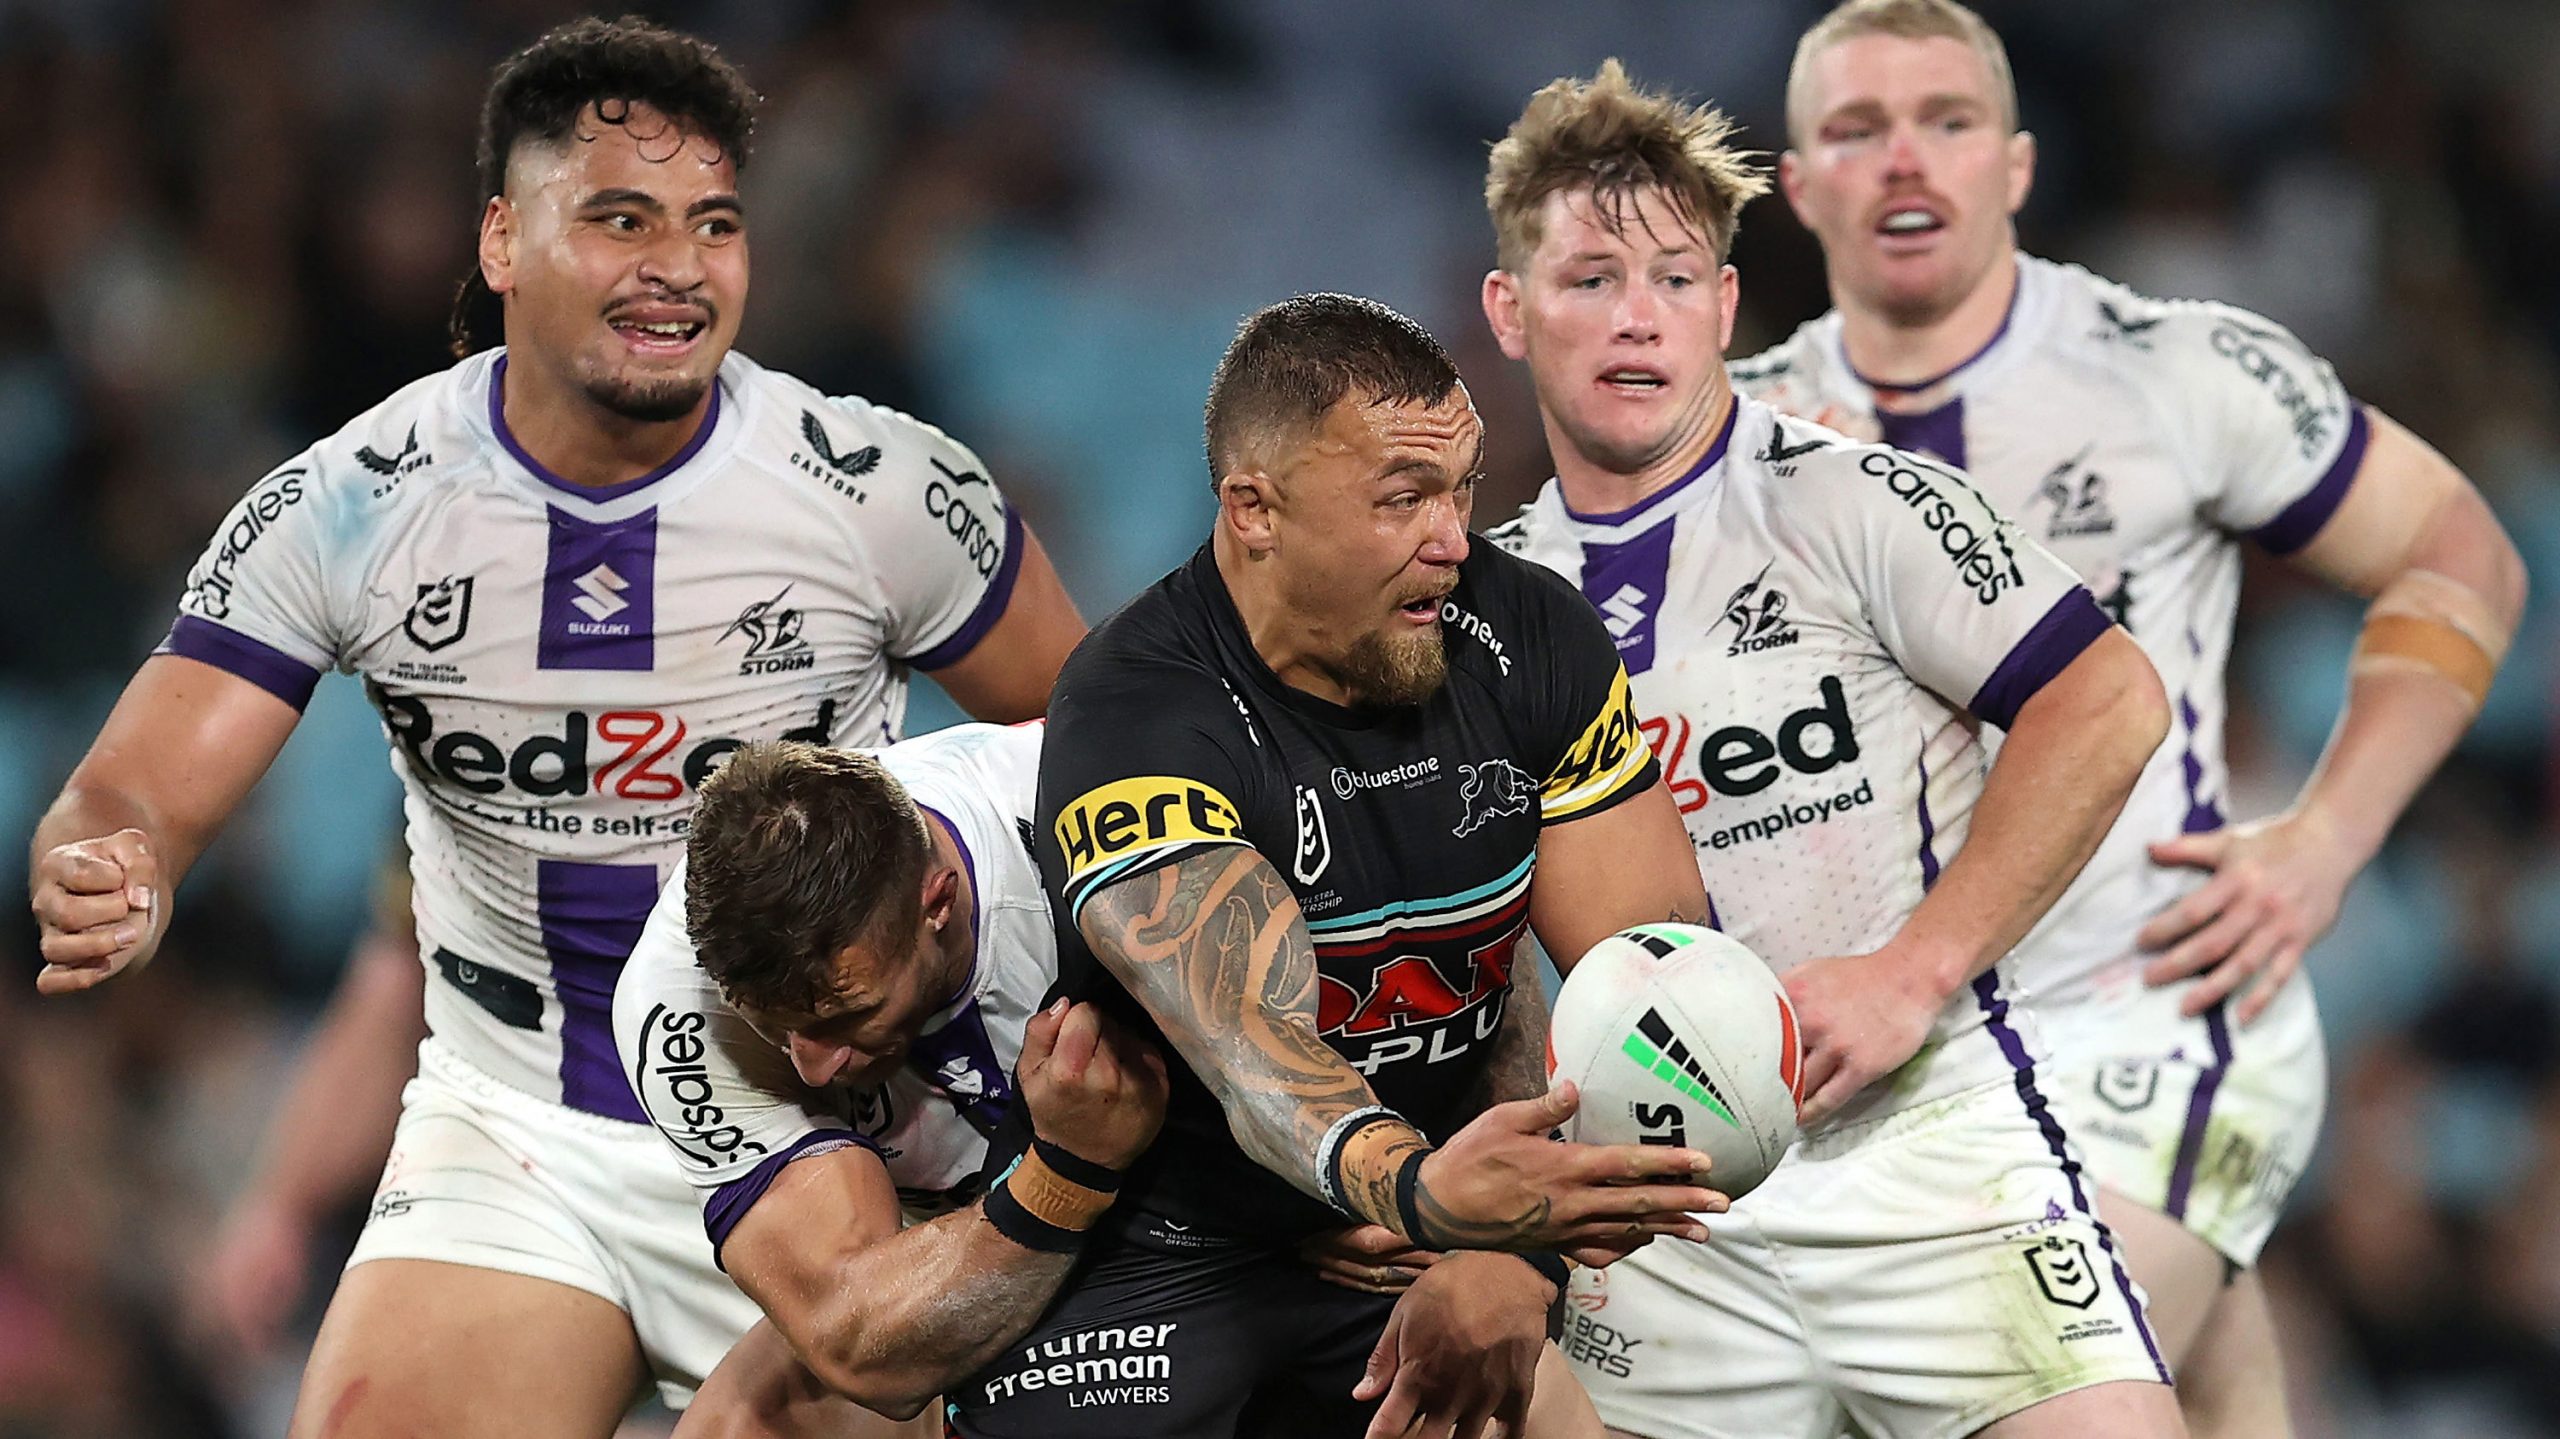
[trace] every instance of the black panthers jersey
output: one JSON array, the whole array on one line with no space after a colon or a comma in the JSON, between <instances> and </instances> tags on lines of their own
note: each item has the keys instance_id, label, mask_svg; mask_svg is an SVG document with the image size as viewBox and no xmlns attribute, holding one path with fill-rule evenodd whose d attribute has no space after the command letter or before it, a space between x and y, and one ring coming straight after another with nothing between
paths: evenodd
<instances>
[{"instance_id":1,"label":"black panthers jersey","mask_svg":"<svg viewBox=\"0 0 2560 1439\"><path fill-rule=\"evenodd\" d=\"M1465 1123L1507 1001L1542 826L1593 814L1653 785L1658 770L1636 727L1627 678L1598 614L1559 577L1479 543L1441 613L1449 679L1419 707L1349 709L1287 686L1259 659L1207 547L1104 623L1070 658L1052 696L1039 785L1040 864L1059 934L1061 992L1097 1002L1163 1046L1174 1082L1163 1136L1128 1179L1126 1211L1216 1233L1282 1241L1344 1222L1339 1214L1249 1159L1232 1138L1219 1104L1080 936L1076 915L1098 889L1214 846L1246 844L1263 854L1294 890L1318 953L1321 1035L1367 1076L1377 1095L1439 1141Z\"/></svg>"}]
</instances>

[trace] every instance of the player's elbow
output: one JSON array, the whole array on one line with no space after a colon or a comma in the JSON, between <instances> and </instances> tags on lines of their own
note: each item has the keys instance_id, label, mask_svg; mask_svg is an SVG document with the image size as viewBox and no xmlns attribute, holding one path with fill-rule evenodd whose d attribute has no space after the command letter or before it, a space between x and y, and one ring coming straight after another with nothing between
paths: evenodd
<instances>
[{"instance_id":1,"label":"player's elbow","mask_svg":"<svg viewBox=\"0 0 2560 1439\"><path fill-rule=\"evenodd\" d=\"M928 1372L928 1367L887 1353L863 1353L855 1345L809 1353L806 1359L814 1376L831 1391L886 1417L902 1421L916 1417L942 1393L947 1384L964 1376Z\"/></svg>"}]
</instances>

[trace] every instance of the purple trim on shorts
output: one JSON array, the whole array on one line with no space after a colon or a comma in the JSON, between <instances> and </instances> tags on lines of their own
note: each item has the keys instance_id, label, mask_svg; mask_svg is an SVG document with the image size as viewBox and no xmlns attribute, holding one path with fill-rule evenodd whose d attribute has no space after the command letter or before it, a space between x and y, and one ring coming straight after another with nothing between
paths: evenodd
<instances>
[{"instance_id":1,"label":"purple trim on shorts","mask_svg":"<svg viewBox=\"0 0 2560 1439\"><path fill-rule=\"evenodd\" d=\"M168 653L210 664L266 690L299 711L306 707L323 671L219 624L193 615L179 616L155 653Z\"/></svg>"},{"instance_id":2,"label":"purple trim on shorts","mask_svg":"<svg viewBox=\"0 0 2560 1439\"><path fill-rule=\"evenodd\" d=\"M2351 402L2347 434L2335 459L2314 486L2268 522L2247 533L2270 554L2285 556L2297 552L2314 539L2341 504L2361 466L2370 438L2370 420L2363 406Z\"/></svg>"},{"instance_id":3,"label":"purple trim on shorts","mask_svg":"<svg viewBox=\"0 0 2560 1439\"><path fill-rule=\"evenodd\" d=\"M2184 1128L2168 1182L2163 1210L2168 1217L2183 1221L2188 1207L2192 1185L2202 1155L2212 1105L2220 1084L2232 1061L2232 1050L2224 1002L2217 1002L2203 1014L2214 1062L2202 1070L2193 1090Z\"/></svg>"},{"instance_id":4,"label":"purple trim on shorts","mask_svg":"<svg viewBox=\"0 0 2560 1439\"><path fill-rule=\"evenodd\" d=\"M1960 470L1967 461L1963 398L1958 397L1933 410L1916 414L1877 413L1880 435L1892 447L1933 457Z\"/></svg>"},{"instance_id":5,"label":"purple trim on shorts","mask_svg":"<svg viewBox=\"0 0 2560 1439\"><path fill-rule=\"evenodd\" d=\"M715 1262L726 1272L721 1252L727 1238L757 1200L761 1198L782 1169L795 1160L856 1145L881 1156L881 1148L873 1139L848 1129L820 1129L804 1134L780 1151L768 1156L742 1177L717 1186L705 1202L705 1227L713 1247Z\"/></svg>"},{"instance_id":6,"label":"purple trim on shorts","mask_svg":"<svg viewBox=\"0 0 2560 1439\"><path fill-rule=\"evenodd\" d=\"M693 436L663 465L634 479L605 486L580 485L558 476L525 451L509 429L503 414L503 380L509 358L501 354L492 368L488 403L491 428L504 449L535 478L552 487L591 502L609 501L651 484L674 472L697 455L713 434L722 413L722 387L715 375L701 422Z\"/></svg>"},{"instance_id":7,"label":"purple trim on shorts","mask_svg":"<svg viewBox=\"0 0 2560 1439\"><path fill-rule=\"evenodd\" d=\"M2109 1260L2113 1275L2162 1383L2173 1382L2142 1305L2136 1295L2110 1230L2094 1209L2081 1182L2081 1167L2070 1152L2064 1130L2053 1116L2036 1082L2035 1068L2018 1033L2007 1024L2009 1000L2000 990L1996 968L1976 978L1972 987L1986 1025L2012 1068L2016 1092L2065 1176L2077 1210L2093 1225Z\"/></svg>"},{"instance_id":8,"label":"purple trim on shorts","mask_svg":"<svg viewBox=\"0 0 2560 1439\"><path fill-rule=\"evenodd\" d=\"M616 982L656 900L659 886L655 866L595 864L545 859L538 861L537 909L542 937L561 1010L561 1102L568 1108L634 1123L650 1122L626 1078L614 1043L611 1006Z\"/></svg>"},{"instance_id":9,"label":"purple trim on shorts","mask_svg":"<svg viewBox=\"0 0 2560 1439\"><path fill-rule=\"evenodd\" d=\"M1918 759L1917 817L1920 830L1918 857L1921 869L1924 893L1933 887L1940 875L1940 865L1934 853L1934 825L1928 808L1926 787L1928 779L1924 753Z\"/></svg>"},{"instance_id":10,"label":"purple trim on shorts","mask_svg":"<svg viewBox=\"0 0 2560 1439\"><path fill-rule=\"evenodd\" d=\"M1624 509L1612 512L1583 513L1565 505L1565 511L1572 519L1585 524L1608 526L1621 525L1652 509L1686 488L1716 466L1726 455L1739 416L1740 398L1737 394L1729 404L1727 418L1705 454L1683 475L1661 489Z\"/></svg>"},{"instance_id":11,"label":"purple trim on shorts","mask_svg":"<svg viewBox=\"0 0 2560 1439\"><path fill-rule=\"evenodd\" d=\"M958 630L937 645L908 661L915 668L928 671L944 668L966 657L997 623L1006 611L1017 578L1024 548L1025 530L1018 510L1006 508L1004 555L974 610Z\"/></svg>"},{"instance_id":12,"label":"purple trim on shorts","mask_svg":"<svg viewBox=\"0 0 2560 1439\"><path fill-rule=\"evenodd\" d=\"M2017 643L1973 696L1967 708L1977 717L2006 731L2024 704L2106 632L2112 623L2084 586L2073 585Z\"/></svg>"}]
</instances>

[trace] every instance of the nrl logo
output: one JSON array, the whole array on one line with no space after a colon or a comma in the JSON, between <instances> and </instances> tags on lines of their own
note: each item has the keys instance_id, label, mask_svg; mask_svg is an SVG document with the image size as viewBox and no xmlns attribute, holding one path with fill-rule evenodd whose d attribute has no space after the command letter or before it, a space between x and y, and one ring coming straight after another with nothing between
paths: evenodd
<instances>
[{"instance_id":1,"label":"nrl logo","mask_svg":"<svg viewBox=\"0 0 2560 1439\"><path fill-rule=\"evenodd\" d=\"M469 623L475 576L447 576L433 582L417 585L417 597L403 618L403 632L422 650L435 653L462 639Z\"/></svg>"}]
</instances>

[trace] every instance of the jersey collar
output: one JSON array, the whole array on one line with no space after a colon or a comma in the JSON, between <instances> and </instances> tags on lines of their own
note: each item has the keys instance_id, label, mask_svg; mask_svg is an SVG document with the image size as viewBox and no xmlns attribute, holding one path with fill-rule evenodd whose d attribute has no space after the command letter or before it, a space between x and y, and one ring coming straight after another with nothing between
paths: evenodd
<instances>
[{"instance_id":1,"label":"jersey collar","mask_svg":"<svg viewBox=\"0 0 2560 1439\"><path fill-rule=\"evenodd\" d=\"M1728 413L1714 440L1698 461L1678 479L1624 509L1612 512L1587 513L1575 510L1568 504L1563 505L1566 515L1577 523L1605 528L1621 526L1647 513L1686 490L1717 467L1726 456L1744 401L1739 391L1734 391L1728 406ZM1557 481L1558 501L1562 504L1562 486Z\"/></svg>"},{"instance_id":2,"label":"jersey collar","mask_svg":"<svg viewBox=\"0 0 2560 1439\"><path fill-rule=\"evenodd\" d=\"M726 408L726 365L715 375L708 404L694 435L667 462L643 475L609 486L584 486L566 480L544 466L518 443L503 414L503 380L509 357L501 351L491 368L487 385L486 410L490 431L502 449L532 478L557 491L592 505L606 504L645 489L683 469L703 451L720 428Z\"/></svg>"}]
</instances>

